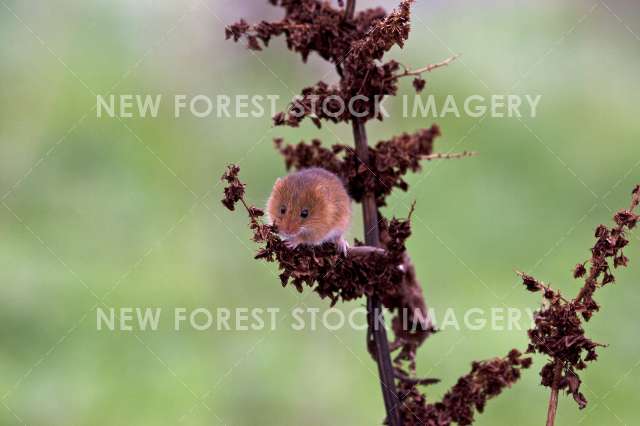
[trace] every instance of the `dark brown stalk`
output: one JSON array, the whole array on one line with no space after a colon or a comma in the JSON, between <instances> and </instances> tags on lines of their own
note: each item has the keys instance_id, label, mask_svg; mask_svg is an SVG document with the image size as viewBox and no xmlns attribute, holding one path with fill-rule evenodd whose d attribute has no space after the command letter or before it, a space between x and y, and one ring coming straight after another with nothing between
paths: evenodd
<instances>
[{"instance_id":1,"label":"dark brown stalk","mask_svg":"<svg viewBox=\"0 0 640 426\"><path fill-rule=\"evenodd\" d=\"M553 383L551 387L551 391L548 408L546 426L554 426L557 411L559 391L559 384L561 379L562 369L562 365L561 361L556 361L554 368L554 374Z\"/></svg>"},{"instance_id":2,"label":"dark brown stalk","mask_svg":"<svg viewBox=\"0 0 640 426\"><path fill-rule=\"evenodd\" d=\"M378 368L387 417L387 423L391 426L401 426L398 411L398 405L399 399L397 395L394 378L394 370L392 364L388 341L384 323L381 301L375 296L368 296L367 301L367 314L369 326L367 346L373 349ZM372 193L366 193L362 199L365 245L376 247L380 245L380 240L378 222L378 215L375 197ZM358 157L366 166L368 163L368 144L366 130L362 122L354 118L352 122L355 145Z\"/></svg>"},{"instance_id":3,"label":"dark brown stalk","mask_svg":"<svg viewBox=\"0 0 640 426\"><path fill-rule=\"evenodd\" d=\"M348 19L352 19L354 15L355 11L355 0L347 0L346 6L345 9L345 18Z\"/></svg>"},{"instance_id":4,"label":"dark brown stalk","mask_svg":"<svg viewBox=\"0 0 640 426\"><path fill-rule=\"evenodd\" d=\"M382 304L376 296L368 296L367 301L367 314L369 329L367 335L367 347L373 347L378 369L387 418L387 425L392 426L401 426L398 405L399 400L395 385L394 371L391 360L391 356L382 311ZM374 194L368 192L362 199L365 244L374 247L378 247L380 242L377 207ZM368 165L369 152L368 142L364 123L353 117L352 122L354 139L357 155L361 161ZM352 19L355 11L355 0L347 0L345 11L345 19Z\"/></svg>"}]
</instances>

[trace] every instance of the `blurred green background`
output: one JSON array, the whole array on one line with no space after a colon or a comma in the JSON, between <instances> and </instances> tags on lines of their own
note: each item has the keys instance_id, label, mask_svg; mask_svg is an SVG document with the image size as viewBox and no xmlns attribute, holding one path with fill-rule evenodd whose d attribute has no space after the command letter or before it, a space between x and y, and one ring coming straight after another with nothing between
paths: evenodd
<instances>
[{"instance_id":1,"label":"blurred green background","mask_svg":"<svg viewBox=\"0 0 640 426\"><path fill-rule=\"evenodd\" d=\"M364 333L352 330L297 332L284 325L275 331L173 331L170 314L175 307L279 307L284 314L303 297L306 306L327 308L315 295L280 288L273 266L253 261L245 214L228 212L221 206L218 179L227 163L239 161L250 201L263 204L275 178L285 172L270 140L280 135L290 142L318 137L327 144L351 140L346 124L318 130L307 122L299 129L272 128L270 118L173 117L173 95L279 94L279 109L300 88L322 79L336 81L330 67L314 56L305 66L276 39L269 50L253 54L242 45L224 41L224 25L245 17L250 21L277 18L281 12L262 1L0 1L0 238L0 398L0 424L59 425L186 425L379 424L384 412L374 365L365 350ZM427 90L441 102L446 95L542 94L537 118L402 118L400 100L386 102L393 118L367 126L372 142L438 122L444 132L437 145L439 151L475 150L481 154L471 159L427 163L422 174L410 176L410 193L393 195L386 213L406 216L409 202L417 200L413 235L408 245L430 306L441 314L450 306L461 316L468 307L537 308L540 298L519 288L514 269L525 270L573 295L578 285L569 274L574 264L587 258L595 225L609 222L613 211L628 205L630 189L640 180L640 155L637 96L640 88L640 9L636 2L606 1L417 2L410 42L388 55L414 68L460 53L464 55L448 68L429 74ZM588 325L588 335L610 345L583 375L589 406L581 412L569 397L561 398L558 425L634 424L640 416L636 385L640 377L639 319L640 234L635 234L629 250L630 268L617 273L617 284L599 293L602 310ZM430 338L419 352L419 373L443 379L427 393L437 400L475 360L505 355L512 347L526 348L526 331L456 330L451 328ZM538 385L543 358L538 357L519 383L488 405L477 425L543 425L549 393ZM97 331L96 296L112 307L161 307L164 311L159 331ZM158 118L97 118L95 94L163 94ZM353 225L352 238L362 235L359 217ZM413 94L409 79L401 86L401 94ZM391 10L397 2L386 0L377 3ZM339 305L347 311L360 303Z\"/></svg>"}]
</instances>

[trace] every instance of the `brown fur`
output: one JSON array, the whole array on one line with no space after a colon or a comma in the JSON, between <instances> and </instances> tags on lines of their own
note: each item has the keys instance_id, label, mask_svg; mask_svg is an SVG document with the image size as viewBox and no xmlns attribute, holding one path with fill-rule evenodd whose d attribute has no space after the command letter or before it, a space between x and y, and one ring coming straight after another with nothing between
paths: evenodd
<instances>
[{"instance_id":1,"label":"brown fur","mask_svg":"<svg viewBox=\"0 0 640 426\"><path fill-rule=\"evenodd\" d=\"M277 226L281 235L293 245L302 244L317 245L330 240L340 241L350 222L351 216L351 201L340 179L331 172L318 168L309 168L288 175L277 180L267 204L267 209L271 222ZM301 218L302 209L308 209L308 218ZM281 207L286 209L285 213L281 214Z\"/></svg>"}]
</instances>

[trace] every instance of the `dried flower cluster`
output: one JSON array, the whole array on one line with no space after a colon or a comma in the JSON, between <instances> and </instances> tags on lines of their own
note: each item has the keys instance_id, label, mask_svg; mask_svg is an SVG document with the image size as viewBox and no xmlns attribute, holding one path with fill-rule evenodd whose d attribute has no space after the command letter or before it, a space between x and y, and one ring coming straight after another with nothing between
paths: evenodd
<instances>
[{"instance_id":1,"label":"dried flower cluster","mask_svg":"<svg viewBox=\"0 0 640 426\"><path fill-rule=\"evenodd\" d=\"M454 422L462 426L473 424L475 411L482 413L486 404L487 400L500 394L504 389L509 387L519 379L521 370L529 368L532 361L530 357L525 357L518 351L514 349L506 357L477 362L473 362L470 373L458 379L457 383L446 393L441 401L436 403L428 403L425 396L419 392L414 383L409 381L401 382L399 390L404 397L401 412L403 424L407 426L447 426Z\"/></svg>"},{"instance_id":2,"label":"dried flower cluster","mask_svg":"<svg viewBox=\"0 0 640 426\"><path fill-rule=\"evenodd\" d=\"M441 133L437 125L433 125L429 128L420 130L412 134L404 133L389 140L379 142L373 147L369 147L369 164L364 166L353 149L347 145L337 144L333 145L330 149L323 147L319 140L313 140L310 144L301 142L296 145L285 145L282 139L275 139L276 146L285 159L286 169L301 169L311 167L323 167L340 176L347 186L350 196L359 203L365 193L374 193L378 207L384 206L386 198L395 187L405 191L409 188L403 177L408 171L416 172L421 170L420 160L427 157L433 153L434 141Z\"/></svg>"},{"instance_id":3,"label":"dried flower cluster","mask_svg":"<svg viewBox=\"0 0 640 426\"><path fill-rule=\"evenodd\" d=\"M587 322L600 307L592 297L597 289L614 282L614 277L611 268L625 267L628 260L622 250L628 243L625 233L635 227L640 218L634 211L640 202L640 186L636 186L632 193L632 201L629 209L617 212L614 217L616 225L611 228L601 225L597 227L595 234L597 240L591 251L592 255L590 259L575 266L573 274L574 278L584 278L584 284L575 298L567 301L560 293L544 283L528 275L520 273L526 290L543 293L544 305L535 315L535 327L528 332L531 343L528 349L528 353L540 353L549 356L550 360L541 371L542 385L558 390L565 390L571 394L580 408L584 408L588 402L580 390L581 381L576 371L586 368L586 363L597 359L596 349L603 345L595 342L584 335L583 320Z\"/></svg>"},{"instance_id":4,"label":"dried flower cluster","mask_svg":"<svg viewBox=\"0 0 640 426\"><path fill-rule=\"evenodd\" d=\"M335 122L346 122L351 120L354 113L365 120L375 118L382 120L379 103L383 96L396 94L398 78L408 75L417 75L397 72L402 65L393 60L382 62L383 55L396 45L402 47L408 37L410 28L410 7L414 0L402 0L398 8L389 14L380 8L366 9L356 14L352 19L348 19L343 9L334 8L328 1L312 0L271 0L271 4L285 8L285 17L279 22L261 22L255 25L249 25L243 20L227 27L225 36L236 41L245 36L250 49L261 50L260 41L266 47L272 37L284 36L289 49L301 54L304 62L312 51L335 65L341 77L339 84L330 85L322 81L302 90L302 94L293 101L288 111L277 114L274 118L274 124L296 127L307 116L320 128L321 120ZM421 91L425 84L418 72L414 85L417 91Z\"/></svg>"}]
</instances>

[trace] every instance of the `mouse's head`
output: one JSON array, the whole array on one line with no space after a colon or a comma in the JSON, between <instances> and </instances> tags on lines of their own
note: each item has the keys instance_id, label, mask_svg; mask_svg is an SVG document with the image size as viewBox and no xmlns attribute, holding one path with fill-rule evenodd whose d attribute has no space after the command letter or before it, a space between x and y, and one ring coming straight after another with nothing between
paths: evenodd
<instances>
[{"instance_id":1,"label":"mouse's head","mask_svg":"<svg viewBox=\"0 0 640 426\"><path fill-rule=\"evenodd\" d=\"M322 223L326 203L323 199L322 189L311 180L293 174L276 180L273 190L267 204L267 211L271 223L277 226L280 236L287 241L311 232Z\"/></svg>"}]
</instances>

